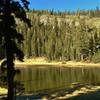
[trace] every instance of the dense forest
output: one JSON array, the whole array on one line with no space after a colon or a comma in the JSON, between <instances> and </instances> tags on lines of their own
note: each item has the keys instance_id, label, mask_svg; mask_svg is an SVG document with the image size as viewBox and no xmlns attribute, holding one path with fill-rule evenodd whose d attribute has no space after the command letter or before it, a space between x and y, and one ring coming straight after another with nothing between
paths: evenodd
<instances>
[{"instance_id":1,"label":"dense forest","mask_svg":"<svg viewBox=\"0 0 100 100\"><path fill-rule=\"evenodd\" d=\"M99 25L100 24L96 25L92 22L92 18L94 21L94 18L97 22L100 21L99 17L100 15L100 11L98 7L94 10L84 11L85 10L80 10L76 12L57 12L45 10L46 11L41 11L33 10L27 13L28 18L31 20L32 27L30 28L22 22L20 22L17 18L16 21L18 24L17 30L21 33L23 34L25 40L24 41L22 45L18 45L18 47L22 49L24 52L26 58L39 57L46 57L50 60L64 60L69 61L67 60L83 61L87 61L100 62L100 29ZM5 55L4 50L1 44L1 57ZM3 45L3 43L5 42L1 41Z\"/></svg>"}]
</instances>

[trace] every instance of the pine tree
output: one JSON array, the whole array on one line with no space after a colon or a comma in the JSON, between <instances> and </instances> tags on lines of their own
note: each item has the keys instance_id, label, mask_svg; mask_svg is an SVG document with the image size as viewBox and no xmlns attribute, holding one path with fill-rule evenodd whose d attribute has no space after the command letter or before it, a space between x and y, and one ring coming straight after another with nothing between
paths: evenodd
<instances>
[{"instance_id":1,"label":"pine tree","mask_svg":"<svg viewBox=\"0 0 100 100\"><path fill-rule=\"evenodd\" d=\"M6 63L7 67L7 77L8 87L8 91L7 100L13 100L14 94L14 80L15 72L16 72L14 67L14 63L13 63L15 59L16 58L17 58L21 61L23 61L24 54L23 53L17 46L18 43L21 44L23 40L23 38L22 34L17 32L16 28L16 24L15 17L18 18L26 23L27 23L28 26L31 26L30 23L29 19L27 19L26 14L26 12L24 11L28 10L28 6L29 2L26 0L21 0L21 1L23 4L23 6L21 5L19 1L13 0L0 0L0 21L1 19L0 24L1 29L0 31L1 37L0 37L3 41L4 38L4 45L6 53L6 60L2 63Z\"/></svg>"}]
</instances>

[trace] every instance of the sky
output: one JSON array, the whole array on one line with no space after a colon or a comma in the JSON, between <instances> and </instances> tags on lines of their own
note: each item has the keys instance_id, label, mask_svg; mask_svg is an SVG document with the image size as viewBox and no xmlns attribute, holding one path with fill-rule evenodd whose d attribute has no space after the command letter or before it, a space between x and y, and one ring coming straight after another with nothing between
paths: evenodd
<instances>
[{"instance_id":1,"label":"sky","mask_svg":"<svg viewBox=\"0 0 100 100\"><path fill-rule=\"evenodd\" d=\"M80 9L81 10L95 9L98 5L100 8L100 0L30 0L30 6L29 4L30 9L43 10L47 10L45 9L52 10L53 9L55 11L75 11Z\"/></svg>"}]
</instances>

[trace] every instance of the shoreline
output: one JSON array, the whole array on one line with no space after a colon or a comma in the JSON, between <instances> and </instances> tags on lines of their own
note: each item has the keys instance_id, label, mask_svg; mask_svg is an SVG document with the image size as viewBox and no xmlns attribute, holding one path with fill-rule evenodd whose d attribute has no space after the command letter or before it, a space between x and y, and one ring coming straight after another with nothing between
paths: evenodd
<instances>
[{"instance_id":1,"label":"shoreline","mask_svg":"<svg viewBox=\"0 0 100 100\"><path fill-rule=\"evenodd\" d=\"M81 62L74 61L55 61L57 60L53 61L48 61L48 59L44 57L36 57L38 58L24 59L24 62L21 62L17 60L14 62L16 67L27 68L25 67L34 66L32 67L37 66L49 66L62 67L100 67L100 63L85 62L83 62L79 61ZM4 62L2 61L4 60L0 61L0 63Z\"/></svg>"},{"instance_id":2,"label":"shoreline","mask_svg":"<svg viewBox=\"0 0 100 100\"><path fill-rule=\"evenodd\" d=\"M100 89L100 86L98 85L94 86L96 85L92 85L86 84L87 85L78 83L73 83L68 89L64 88L66 89L57 90L57 91L50 92L40 97L41 100L45 100L43 99L47 100L51 99L49 100L54 99L61 100L66 99L70 99L74 100L74 98L78 98L82 99L84 96L85 100L87 100L87 98L91 98L90 99L94 98L94 100L98 97L100 97L100 91L99 93ZM2 97L6 97L7 93L7 89L3 88L0 87L0 93L1 97L0 100ZM34 97L36 96L32 93L33 94L24 94L21 96L25 97L24 96L30 97L28 96L34 96ZM36 95L39 96L39 94ZM19 94L18 96L20 96Z\"/></svg>"},{"instance_id":3,"label":"shoreline","mask_svg":"<svg viewBox=\"0 0 100 100\"><path fill-rule=\"evenodd\" d=\"M79 61L81 62L71 61L49 61L45 58L43 57L38 57L40 58L25 59L24 62L15 61L15 65L18 67L22 67L35 66L50 66L63 67L100 67L100 63L89 63L83 62Z\"/></svg>"}]
</instances>

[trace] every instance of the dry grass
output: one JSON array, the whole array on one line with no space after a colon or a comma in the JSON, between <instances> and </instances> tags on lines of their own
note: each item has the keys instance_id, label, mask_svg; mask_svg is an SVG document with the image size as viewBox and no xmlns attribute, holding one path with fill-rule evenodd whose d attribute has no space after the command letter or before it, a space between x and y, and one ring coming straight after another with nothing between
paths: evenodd
<instances>
[{"instance_id":1,"label":"dry grass","mask_svg":"<svg viewBox=\"0 0 100 100\"><path fill-rule=\"evenodd\" d=\"M7 94L7 89L3 88L0 87L0 95L5 94Z\"/></svg>"},{"instance_id":2,"label":"dry grass","mask_svg":"<svg viewBox=\"0 0 100 100\"><path fill-rule=\"evenodd\" d=\"M17 60L16 59L15 63L17 67L27 67L27 65L42 65L46 66L48 65L51 66L49 65L54 66L63 67L61 66L66 67L100 67L100 63L89 63L83 62L69 61L59 61L53 60L55 61L49 61L47 58L43 57L35 57L37 58L25 59L24 58L24 62L21 62ZM4 60L0 61L0 64L2 61Z\"/></svg>"},{"instance_id":3,"label":"dry grass","mask_svg":"<svg viewBox=\"0 0 100 100\"><path fill-rule=\"evenodd\" d=\"M55 98L55 100L81 100L82 99L83 100L84 97L84 100L88 100L87 99L90 98L89 100L97 100L99 99L95 99L99 96L95 94L98 92L99 92L100 88L100 86L90 86L89 88L85 87L80 87L82 88L77 89L71 93L69 94L66 93L64 96L60 96ZM100 97L100 92L99 95Z\"/></svg>"},{"instance_id":4,"label":"dry grass","mask_svg":"<svg viewBox=\"0 0 100 100\"><path fill-rule=\"evenodd\" d=\"M15 63L16 65L54 65L54 66L64 66L64 67L100 67L100 63L97 63L95 64L95 63L76 62L76 61L48 61L48 59L44 57L32 58L31 59L24 59L24 62L15 61ZM21 66L20 67L21 67ZM22 66L23 67L23 66Z\"/></svg>"},{"instance_id":5,"label":"dry grass","mask_svg":"<svg viewBox=\"0 0 100 100\"><path fill-rule=\"evenodd\" d=\"M65 90L54 92L56 93L51 94L51 96L50 97L46 97L46 96L41 99L42 100L100 100L100 86L96 86L86 85L87 86L75 87L77 86L70 88L70 89L65 91ZM72 92L67 92L70 91Z\"/></svg>"}]
</instances>

